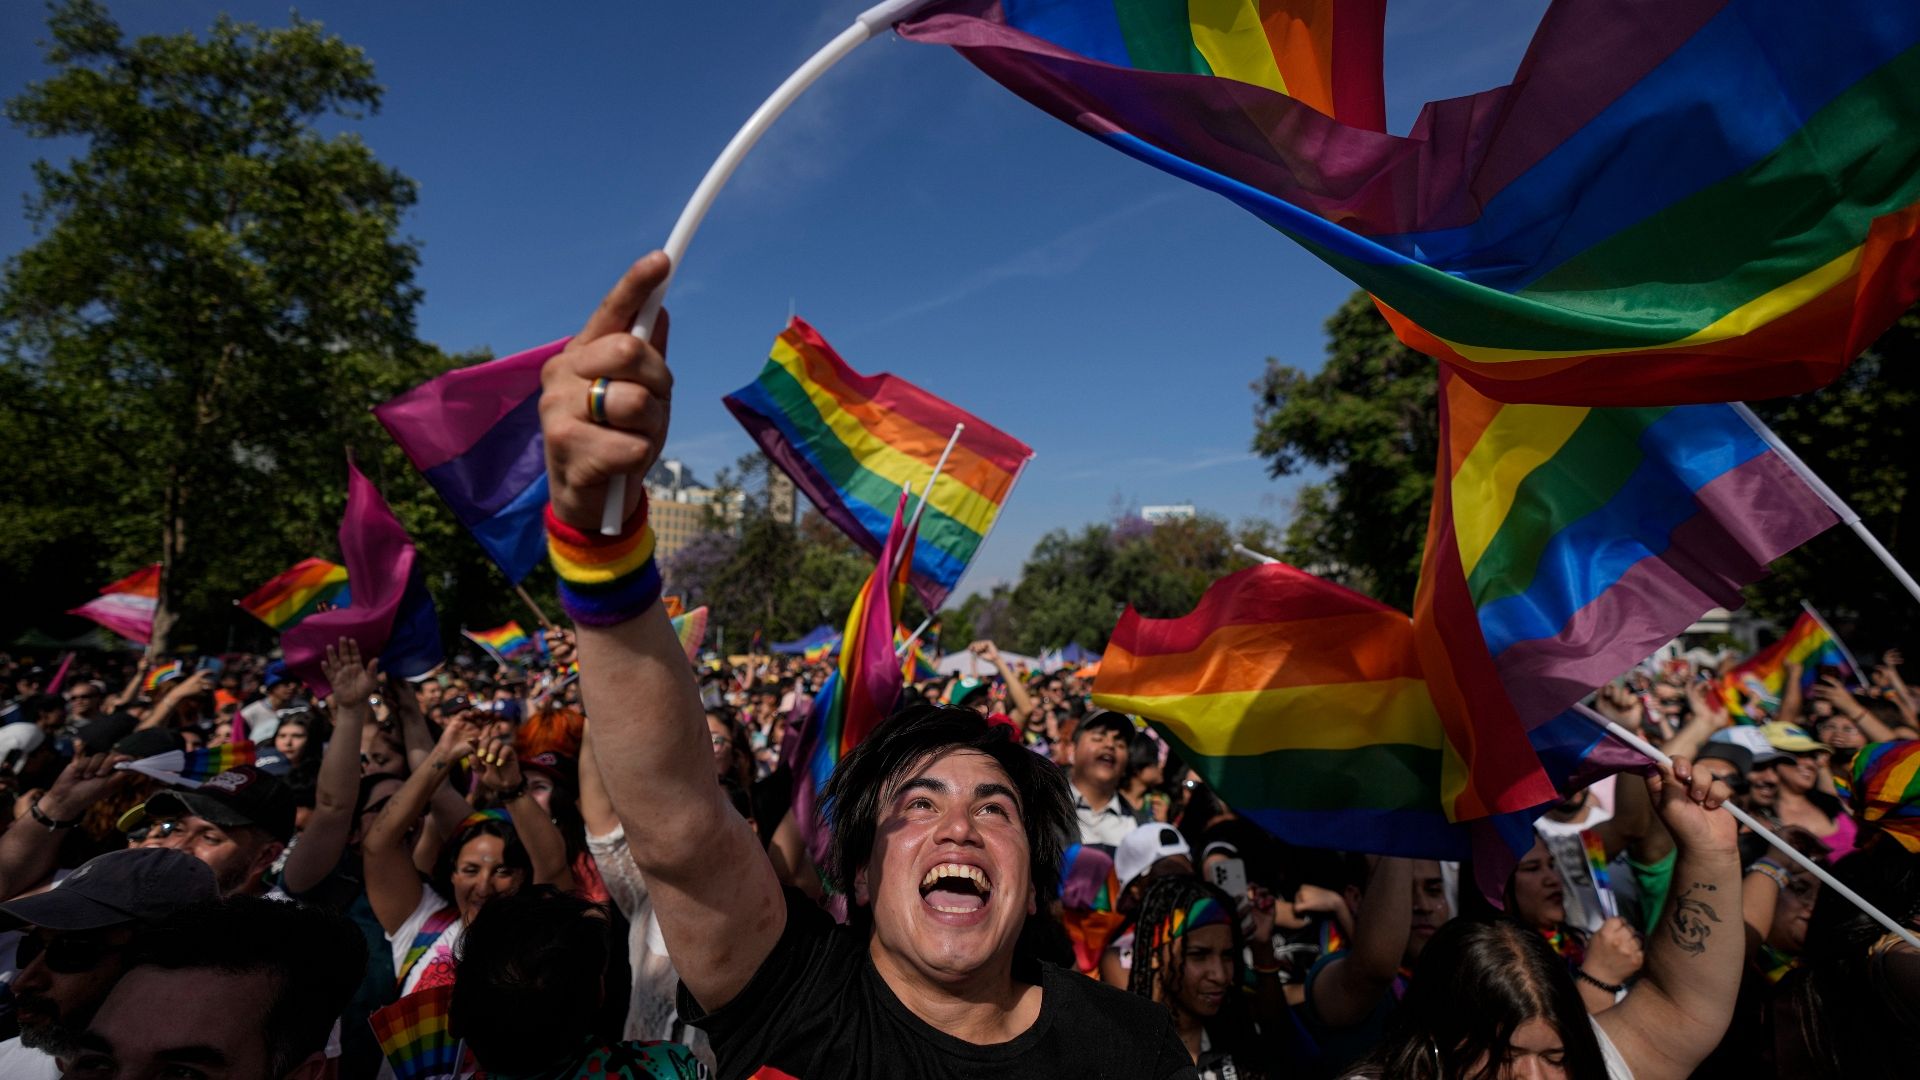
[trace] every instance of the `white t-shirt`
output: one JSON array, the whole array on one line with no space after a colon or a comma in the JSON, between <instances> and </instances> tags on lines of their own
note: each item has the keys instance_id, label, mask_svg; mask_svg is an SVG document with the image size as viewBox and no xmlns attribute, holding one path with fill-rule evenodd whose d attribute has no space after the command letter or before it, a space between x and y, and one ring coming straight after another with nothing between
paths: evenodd
<instances>
[{"instance_id":1,"label":"white t-shirt","mask_svg":"<svg viewBox=\"0 0 1920 1080\"><path fill-rule=\"evenodd\" d=\"M402 997L415 991L429 972L434 976L425 983L428 987L451 983L455 951L464 931L464 925L456 914L451 923L430 942L426 951L405 975L400 987ZM415 910L396 932L385 935L389 943L395 972L401 972L406 966L406 958L422 928L433 915L449 908L449 903L431 889L423 886L420 901Z\"/></svg>"},{"instance_id":2,"label":"white t-shirt","mask_svg":"<svg viewBox=\"0 0 1920 1080\"><path fill-rule=\"evenodd\" d=\"M1609 1080L1633 1080L1633 1072L1596 1017L1589 1018L1606 1066Z\"/></svg>"},{"instance_id":3,"label":"white t-shirt","mask_svg":"<svg viewBox=\"0 0 1920 1080\"><path fill-rule=\"evenodd\" d=\"M0 1043L0 1076L12 1080L59 1080L61 1074L56 1059L40 1050L24 1047L17 1036Z\"/></svg>"}]
</instances>

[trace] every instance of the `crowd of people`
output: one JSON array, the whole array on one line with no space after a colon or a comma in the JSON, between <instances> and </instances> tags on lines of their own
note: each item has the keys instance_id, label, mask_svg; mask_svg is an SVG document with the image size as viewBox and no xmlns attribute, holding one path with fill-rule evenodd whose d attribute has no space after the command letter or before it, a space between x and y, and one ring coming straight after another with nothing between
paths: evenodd
<instances>
[{"instance_id":1,"label":"crowd of people","mask_svg":"<svg viewBox=\"0 0 1920 1080\"><path fill-rule=\"evenodd\" d=\"M0 657L0 775L12 813L0 840L0 1077L791 1077L1613 1078L1910 1075L1920 1056L1920 954L1717 808L1733 802L1905 926L1920 927L1920 857L1861 817L1845 781L1862 746L1920 738L1915 701L1894 651L1858 686L1830 675L1729 718L1717 657L1651 662L1598 691L1594 707L1670 753L1673 765L1593 783L1549 810L1498 890L1470 865L1317 849L1308 837L1275 838L1238 815L1146 723L1092 706L1088 678L1009 664L990 641L972 643L977 673L911 683L885 720L818 777L798 747L834 661L750 654L689 664L653 590L644 587L642 546L593 540L609 475L656 456L665 438L661 355L625 329L665 265L640 262L546 373L551 532L574 629L549 631L547 656L515 667L458 656L424 680L397 680L344 637L325 657L328 696L316 696L268 656L67 658ZM587 387L611 375L623 390L586 417ZM574 572L604 550L605 575Z\"/></svg>"}]
</instances>

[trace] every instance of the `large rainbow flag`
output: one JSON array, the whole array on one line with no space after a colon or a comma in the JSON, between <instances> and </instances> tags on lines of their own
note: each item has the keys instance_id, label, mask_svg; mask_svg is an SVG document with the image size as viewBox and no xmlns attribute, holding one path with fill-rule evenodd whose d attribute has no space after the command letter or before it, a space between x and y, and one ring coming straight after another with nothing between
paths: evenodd
<instances>
[{"instance_id":1,"label":"large rainbow flag","mask_svg":"<svg viewBox=\"0 0 1920 1080\"><path fill-rule=\"evenodd\" d=\"M519 353L446 373L375 407L374 414L511 582L518 583L548 556L542 514L548 499L547 476L538 413L541 365L564 348L567 338Z\"/></svg>"},{"instance_id":2,"label":"large rainbow flag","mask_svg":"<svg viewBox=\"0 0 1920 1080\"><path fill-rule=\"evenodd\" d=\"M1449 860L1473 856L1483 884L1503 878L1514 857L1532 843L1531 823L1565 793L1614 771L1646 766L1646 760L1570 711L1512 740L1469 755L1440 716L1409 616L1283 563L1245 569L1213 583L1192 613L1175 619L1145 619L1130 607L1121 617L1101 660L1092 700L1101 707L1144 716L1238 813L1292 844ZM1450 789L1449 762L1473 760L1471 799Z\"/></svg>"},{"instance_id":3,"label":"large rainbow flag","mask_svg":"<svg viewBox=\"0 0 1920 1080\"><path fill-rule=\"evenodd\" d=\"M1731 407L1723 405L1603 409L1501 404L1478 393L1465 379L1443 367L1438 398L1441 444L1426 550L1413 615L1425 675L1459 761L1449 761L1448 790L1463 818L1502 808L1475 805L1484 754L1502 763L1506 747L1670 641L1708 609L1741 605L1740 588L1762 577L1769 562L1838 522L1833 512ZM1507 774L1494 787L1522 780Z\"/></svg>"},{"instance_id":4,"label":"large rainbow flag","mask_svg":"<svg viewBox=\"0 0 1920 1080\"><path fill-rule=\"evenodd\" d=\"M89 619L111 631L139 644L150 644L161 581L162 564L156 563L139 570L101 589L97 598L66 612Z\"/></svg>"},{"instance_id":5,"label":"large rainbow flag","mask_svg":"<svg viewBox=\"0 0 1920 1080\"><path fill-rule=\"evenodd\" d=\"M349 606L350 598L346 567L323 559L308 558L283 571L236 604L277 632L282 632L317 611L324 604L337 608Z\"/></svg>"},{"instance_id":6,"label":"large rainbow flag","mask_svg":"<svg viewBox=\"0 0 1920 1080\"><path fill-rule=\"evenodd\" d=\"M902 688L902 667L894 652L894 612L905 595L915 537L904 525L909 501L904 493L897 498L892 522L874 569L857 596L848 616L837 668L828 677L816 697L811 718L801 730L793 812L817 864L824 859L827 832L820 818L819 798L840 759L892 712Z\"/></svg>"},{"instance_id":7,"label":"large rainbow flag","mask_svg":"<svg viewBox=\"0 0 1920 1080\"><path fill-rule=\"evenodd\" d=\"M1761 718L1750 715L1746 707L1749 695L1776 708L1782 700L1786 688L1787 664L1801 664L1800 680L1803 691L1812 687L1824 669L1836 669L1846 677L1858 678L1843 647L1810 608L1804 611L1782 637L1722 675L1719 688L1729 715L1744 723L1757 723Z\"/></svg>"},{"instance_id":8,"label":"large rainbow flag","mask_svg":"<svg viewBox=\"0 0 1920 1080\"><path fill-rule=\"evenodd\" d=\"M1015 94L1115 149L1234 201L1370 292L1403 341L1452 365L1484 393L1504 400L1592 405L1646 405L1772 397L1827 384L1920 296L1920 64L1920 3L1836 0L1813 10L1788 0L1554 0L1509 85L1427 104L1407 136L1386 134L1381 106L1383 0L945 0L922 9L896 27L906 39L949 45Z\"/></svg>"},{"instance_id":9,"label":"large rainbow flag","mask_svg":"<svg viewBox=\"0 0 1920 1080\"><path fill-rule=\"evenodd\" d=\"M1877 828L1884 831L1909 852L1920 854L1920 740L1869 743L1857 751L1851 764L1851 799L1856 817L1866 829Z\"/></svg>"},{"instance_id":10,"label":"large rainbow flag","mask_svg":"<svg viewBox=\"0 0 1920 1080\"><path fill-rule=\"evenodd\" d=\"M1031 448L965 411L894 375L863 376L849 367L812 327L796 317L775 341L770 358L756 380L725 398L726 405L768 456L786 472L829 520L876 557L888 538L888 509L903 486L924 487L958 423L966 427L936 482L919 527L921 541L913 550L912 581L930 610L937 610L962 576L1032 454Z\"/></svg>"}]
</instances>

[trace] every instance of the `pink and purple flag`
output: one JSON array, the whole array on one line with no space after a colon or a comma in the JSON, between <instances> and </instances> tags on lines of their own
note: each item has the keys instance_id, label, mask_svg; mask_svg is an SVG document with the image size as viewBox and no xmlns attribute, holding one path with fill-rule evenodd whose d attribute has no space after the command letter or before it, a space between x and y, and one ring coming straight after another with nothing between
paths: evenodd
<instances>
[{"instance_id":1,"label":"pink and purple flag","mask_svg":"<svg viewBox=\"0 0 1920 1080\"><path fill-rule=\"evenodd\" d=\"M326 648L345 636L356 641L364 655L378 655L383 672L409 679L424 675L443 659L436 614L414 546L374 485L349 461L348 500L339 533L340 550L354 589L353 606L313 614L287 629L280 638L286 662L318 695L331 693L320 664Z\"/></svg>"},{"instance_id":2,"label":"pink and purple flag","mask_svg":"<svg viewBox=\"0 0 1920 1080\"><path fill-rule=\"evenodd\" d=\"M375 415L511 582L518 583L547 556L542 511L549 498L538 412L541 369L545 361L561 351L569 339L561 340L492 361L452 371L401 394L375 408Z\"/></svg>"},{"instance_id":3,"label":"pink and purple flag","mask_svg":"<svg viewBox=\"0 0 1920 1080\"><path fill-rule=\"evenodd\" d=\"M89 619L119 635L140 644L150 644L161 581L161 563L155 563L101 589L99 597L67 612Z\"/></svg>"}]
</instances>

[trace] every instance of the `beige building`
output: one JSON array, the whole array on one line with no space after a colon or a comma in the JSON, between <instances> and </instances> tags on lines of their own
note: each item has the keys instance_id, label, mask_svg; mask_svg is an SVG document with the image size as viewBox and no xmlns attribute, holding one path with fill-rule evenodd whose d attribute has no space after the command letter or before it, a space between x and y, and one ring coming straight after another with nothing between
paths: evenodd
<instances>
[{"instance_id":1,"label":"beige building","mask_svg":"<svg viewBox=\"0 0 1920 1080\"><path fill-rule=\"evenodd\" d=\"M667 459L657 463L645 478L649 500L649 523L655 534L656 558L664 559L681 550L697 536L710 529L710 510L716 509L717 491L700 484L684 463L676 459ZM739 517L738 505L722 509L722 519L731 522Z\"/></svg>"}]
</instances>

